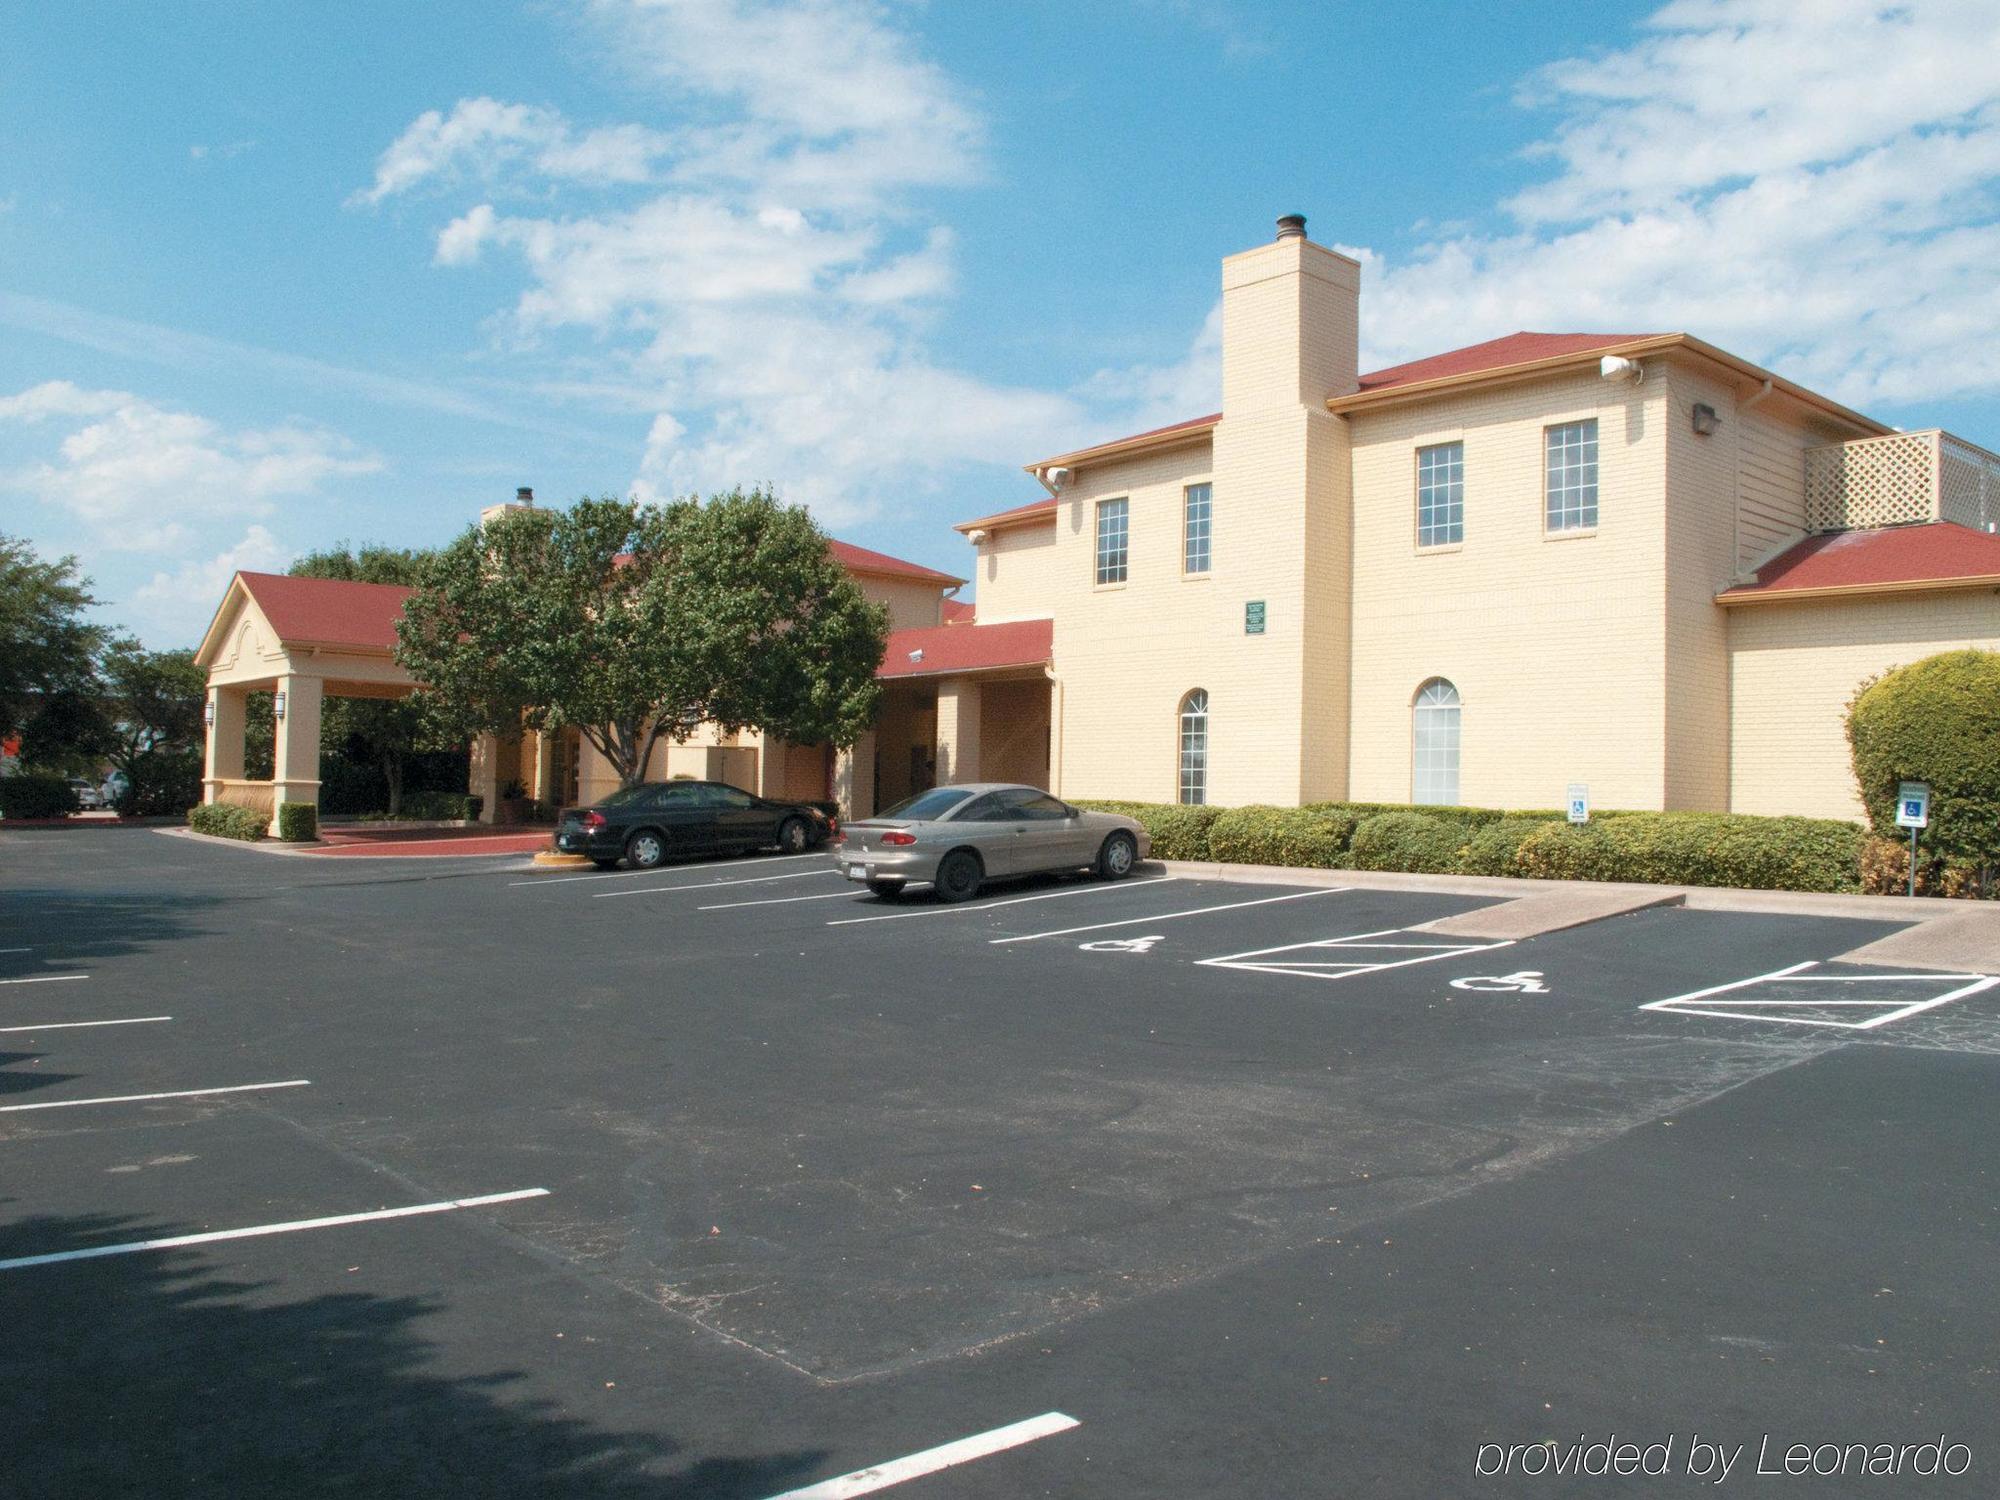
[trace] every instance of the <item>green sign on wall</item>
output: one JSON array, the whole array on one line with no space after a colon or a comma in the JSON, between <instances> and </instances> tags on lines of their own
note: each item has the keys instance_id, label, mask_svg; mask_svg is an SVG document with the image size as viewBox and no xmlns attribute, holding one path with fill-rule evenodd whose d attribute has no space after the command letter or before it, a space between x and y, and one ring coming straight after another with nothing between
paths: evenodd
<instances>
[{"instance_id":1,"label":"green sign on wall","mask_svg":"<svg viewBox=\"0 0 2000 1500\"><path fill-rule=\"evenodd\" d=\"M1253 635L1265 633L1266 621L1266 603L1262 600L1246 601L1244 633Z\"/></svg>"}]
</instances>

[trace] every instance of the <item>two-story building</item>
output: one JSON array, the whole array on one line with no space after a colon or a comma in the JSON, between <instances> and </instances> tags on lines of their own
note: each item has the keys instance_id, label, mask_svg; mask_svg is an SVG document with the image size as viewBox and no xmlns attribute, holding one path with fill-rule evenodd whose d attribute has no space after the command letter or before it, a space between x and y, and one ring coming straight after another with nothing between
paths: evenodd
<instances>
[{"instance_id":1,"label":"two-story building","mask_svg":"<svg viewBox=\"0 0 2000 1500\"><path fill-rule=\"evenodd\" d=\"M2000 458L1940 432L1901 432L1685 333L1519 333L1368 374L1358 370L1360 265L1307 239L1297 217L1280 220L1277 240L1223 261L1222 410L1030 464L1048 497L959 524L976 554L975 634L1046 632L1045 687L1029 698L1025 664L934 674L935 754L941 780L1017 773L1022 735L1048 722L1047 783L1067 797L1289 804L1341 800L1549 808L1580 781L1600 807L1858 815L1843 728L1844 706L1868 676L1943 649L2000 644ZM908 733L885 720L877 752L903 756Z\"/></svg>"}]
</instances>

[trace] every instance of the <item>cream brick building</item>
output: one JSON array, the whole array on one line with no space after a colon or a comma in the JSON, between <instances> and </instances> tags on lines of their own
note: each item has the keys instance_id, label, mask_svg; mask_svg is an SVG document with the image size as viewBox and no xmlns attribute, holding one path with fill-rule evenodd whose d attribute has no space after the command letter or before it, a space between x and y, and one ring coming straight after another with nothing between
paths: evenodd
<instances>
[{"instance_id":1,"label":"cream brick building","mask_svg":"<svg viewBox=\"0 0 2000 1500\"><path fill-rule=\"evenodd\" d=\"M1579 781L1596 807L1857 816L1842 711L1862 679L1946 648L2000 644L2000 458L1938 431L1902 433L1687 334L1516 334L1369 374L1358 371L1362 268L1308 239L1295 217L1270 242L1223 261L1222 410L1027 465L1046 497L958 525L972 547L976 612L954 597L966 579L837 542L834 547L866 594L891 613L882 709L873 731L845 750L704 728L658 751L648 774L711 777L775 797L831 799L858 816L938 781L1033 781L1072 798L1295 804L1338 800L1551 808ZM388 657L401 592L240 576L203 647L215 697L208 794L264 804L315 792L319 693L407 691ZM589 801L617 784L609 767L573 733L477 746L471 782L491 813L509 787L546 802ZM253 685L289 687L296 718L281 734L279 786L241 781L239 697Z\"/></svg>"},{"instance_id":2,"label":"cream brick building","mask_svg":"<svg viewBox=\"0 0 2000 1500\"><path fill-rule=\"evenodd\" d=\"M1519 334L1366 375L1357 368L1361 268L1285 220L1276 241L1224 260L1222 411L1030 464L1050 498L959 525L975 547L978 626L1045 619L1050 632L1051 784L1065 797L1292 804L1333 800L1553 807L1580 781L1599 807L1857 815L1842 716L1857 683L1889 667L1967 643L2000 648L2000 459L1940 433L1903 434L1686 334Z\"/></svg>"}]
</instances>

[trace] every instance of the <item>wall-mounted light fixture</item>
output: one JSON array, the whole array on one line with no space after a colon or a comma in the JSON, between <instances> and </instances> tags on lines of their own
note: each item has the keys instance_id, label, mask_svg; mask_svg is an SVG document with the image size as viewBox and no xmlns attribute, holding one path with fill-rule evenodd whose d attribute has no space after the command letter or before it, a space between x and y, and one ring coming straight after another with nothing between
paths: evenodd
<instances>
[{"instance_id":1,"label":"wall-mounted light fixture","mask_svg":"<svg viewBox=\"0 0 2000 1500\"><path fill-rule=\"evenodd\" d=\"M1705 403L1697 403L1691 409L1692 429L1697 435L1708 436L1718 431L1721 425L1720 417L1714 407Z\"/></svg>"},{"instance_id":2,"label":"wall-mounted light fixture","mask_svg":"<svg viewBox=\"0 0 2000 1500\"><path fill-rule=\"evenodd\" d=\"M204 723L206 727L213 728L216 721L216 710L214 700L210 699L205 703L204 712Z\"/></svg>"},{"instance_id":3,"label":"wall-mounted light fixture","mask_svg":"<svg viewBox=\"0 0 2000 1500\"><path fill-rule=\"evenodd\" d=\"M286 717L287 693L281 690L274 693L274 717L281 721Z\"/></svg>"}]
</instances>

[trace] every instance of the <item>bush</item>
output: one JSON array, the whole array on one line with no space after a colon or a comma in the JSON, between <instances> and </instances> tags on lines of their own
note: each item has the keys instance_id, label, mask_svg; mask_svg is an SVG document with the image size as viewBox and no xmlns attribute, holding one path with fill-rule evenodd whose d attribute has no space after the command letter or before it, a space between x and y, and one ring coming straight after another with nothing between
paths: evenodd
<instances>
[{"instance_id":1,"label":"bush","mask_svg":"<svg viewBox=\"0 0 2000 1500\"><path fill-rule=\"evenodd\" d=\"M277 810L278 837L288 842L308 842L317 840L317 807L314 803L286 801L279 804Z\"/></svg>"},{"instance_id":2,"label":"bush","mask_svg":"<svg viewBox=\"0 0 2000 1500\"><path fill-rule=\"evenodd\" d=\"M400 820L431 821L470 820L477 816L473 808L475 799L468 794L436 791L406 792L401 801L401 811L396 815Z\"/></svg>"},{"instance_id":3,"label":"bush","mask_svg":"<svg viewBox=\"0 0 2000 1500\"><path fill-rule=\"evenodd\" d=\"M1354 869L1422 873L1446 873L1458 871L1474 829L1472 823L1406 810L1379 813L1360 822L1352 837L1351 864Z\"/></svg>"},{"instance_id":4,"label":"bush","mask_svg":"<svg viewBox=\"0 0 2000 1500\"><path fill-rule=\"evenodd\" d=\"M1875 831L1886 838L1900 836L1894 820L1898 782L1923 780L1932 786L1930 822L1920 837L1920 854L1961 866L2000 866L2000 653L1967 649L1937 654L1863 684L1849 708L1847 729L1857 783Z\"/></svg>"},{"instance_id":5,"label":"bush","mask_svg":"<svg viewBox=\"0 0 2000 1500\"><path fill-rule=\"evenodd\" d=\"M255 842L264 837L269 820L266 815L255 809L229 804L216 803L196 806L188 810L188 824L194 831L214 836Z\"/></svg>"},{"instance_id":6,"label":"bush","mask_svg":"<svg viewBox=\"0 0 2000 1500\"><path fill-rule=\"evenodd\" d=\"M1208 829L1209 857L1224 862L1333 869L1341 863L1356 826L1356 817L1345 809L1329 806L1293 808L1256 805L1223 810Z\"/></svg>"},{"instance_id":7,"label":"bush","mask_svg":"<svg viewBox=\"0 0 2000 1500\"><path fill-rule=\"evenodd\" d=\"M1226 809L1216 807L1107 801L1081 801L1078 806L1125 815L1136 819L1147 829L1152 841L1152 857L1165 860L1206 861L1215 858L1210 849L1210 830Z\"/></svg>"},{"instance_id":8,"label":"bush","mask_svg":"<svg viewBox=\"0 0 2000 1500\"><path fill-rule=\"evenodd\" d=\"M1859 825L1829 820L1692 813L1627 813L1615 819L1576 826L1557 822L1537 826L1520 841L1504 873L1547 879L1574 879L1830 892L1860 889L1864 832Z\"/></svg>"},{"instance_id":9,"label":"bush","mask_svg":"<svg viewBox=\"0 0 2000 1500\"><path fill-rule=\"evenodd\" d=\"M65 777L59 774L23 772L0 778L0 817L13 819L54 818L66 816L77 809L76 798Z\"/></svg>"},{"instance_id":10,"label":"bush","mask_svg":"<svg viewBox=\"0 0 2000 1500\"><path fill-rule=\"evenodd\" d=\"M121 817L179 817L202 799L202 756L198 750L177 752L161 750L139 759L132 767L129 781L116 804Z\"/></svg>"},{"instance_id":11,"label":"bush","mask_svg":"<svg viewBox=\"0 0 2000 1500\"><path fill-rule=\"evenodd\" d=\"M1516 875L1519 851L1528 838L1558 819L1558 814L1545 818L1530 816L1511 816L1489 822L1475 829L1466 847L1460 867L1467 873L1494 876Z\"/></svg>"}]
</instances>

